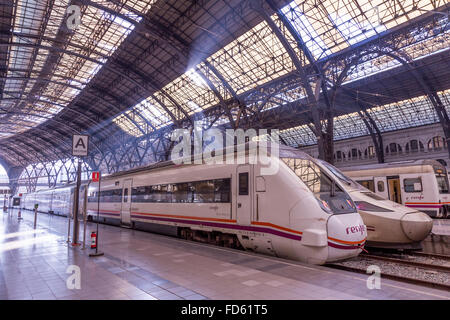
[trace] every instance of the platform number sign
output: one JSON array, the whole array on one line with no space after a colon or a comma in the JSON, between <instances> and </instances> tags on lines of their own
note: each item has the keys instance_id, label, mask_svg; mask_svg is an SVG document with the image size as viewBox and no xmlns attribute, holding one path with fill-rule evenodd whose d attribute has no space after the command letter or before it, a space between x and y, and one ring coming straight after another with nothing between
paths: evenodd
<instances>
[{"instance_id":1,"label":"platform number sign","mask_svg":"<svg viewBox=\"0 0 450 320\"><path fill-rule=\"evenodd\" d=\"M75 156L87 156L88 154L88 150L89 136L85 135L73 135L72 155Z\"/></svg>"},{"instance_id":2,"label":"platform number sign","mask_svg":"<svg viewBox=\"0 0 450 320\"><path fill-rule=\"evenodd\" d=\"M99 182L100 174L99 172L92 172L92 182Z\"/></svg>"}]
</instances>

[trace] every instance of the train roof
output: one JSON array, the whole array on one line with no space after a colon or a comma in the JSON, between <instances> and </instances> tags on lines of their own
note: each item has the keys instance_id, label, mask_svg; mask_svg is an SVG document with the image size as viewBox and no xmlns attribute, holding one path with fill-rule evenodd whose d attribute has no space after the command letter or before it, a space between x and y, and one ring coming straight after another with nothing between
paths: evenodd
<instances>
[{"instance_id":1,"label":"train roof","mask_svg":"<svg viewBox=\"0 0 450 320\"><path fill-rule=\"evenodd\" d=\"M416 167L416 170L420 170L426 172L433 172L432 168L427 169L426 166L437 166L445 168L441 163L435 160L429 159L424 159L420 160L409 160L393 162L364 165L348 167L340 167L340 170L344 172L366 171L375 170L398 170L405 171L406 168ZM402 172L397 171L398 174Z\"/></svg>"},{"instance_id":2,"label":"train roof","mask_svg":"<svg viewBox=\"0 0 450 320\"><path fill-rule=\"evenodd\" d=\"M164 168L176 167L174 166L181 167L185 165L181 164L178 164L171 160L167 160L169 161L164 161L155 163L148 165L136 167L128 170L122 171L115 173L104 175L101 179L112 179L140 172L147 172ZM296 157L311 158L311 156L304 152L292 147L284 145L278 144L279 156L281 157L279 158L292 156L294 152ZM35 192L45 192L57 189L61 189L76 186L76 183L71 183L65 185L47 189L39 190ZM80 185L86 184L90 181L88 180L83 180ZM248 148L249 142L245 143L246 149L245 149L248 154ZM271 146L272 145L268 144L268 153L271 153ZM221 151L226 154L227 147ZM193 162L195 156L191 155L191 161ZM184 164L187 166L196 164ZM236 150L236 144L234 147Z\"/></svg>"},{"instance_id":3,"label":"train roof","mask_svg":"<svg viewBox=\"0 0 450 320\"><path fill-rule=\"evenodd\" d=\"M172 159L167 161L159 162L144 166L136 167L128 170L115 173L103 176L106 178L114 178L145 171L151 171L163 168L167 168L176 166L180 167L184 164L176 164ZM278 144L279 156L280 158L292 156L294 152L297 157L300 156L306 158L312 158L311 156L304 152L292 147L284 145ZM222 154L225 155L227 150L234 148L234 153L237 153L236 149L240 146L235 144L235 146L222 149ZM246 154L248 154L248 147L250 143L246 142L245 145ZM186 165L196 165L193 163L194 159L194 155L191 155L191 159L192 164L185 164ZM268 142L268 153L271 154L271 146ZM181 158L182 161L189 159L187 158Z\"/></svg>"}]
</instances>

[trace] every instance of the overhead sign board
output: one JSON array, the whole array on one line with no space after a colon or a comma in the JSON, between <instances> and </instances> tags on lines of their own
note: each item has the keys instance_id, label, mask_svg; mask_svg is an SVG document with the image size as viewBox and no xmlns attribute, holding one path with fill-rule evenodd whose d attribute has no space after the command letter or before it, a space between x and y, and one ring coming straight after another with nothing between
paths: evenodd
<instances>
[{"instance_id":1,"label":"overhead sign board","mask_svg":"<svg viewBox=\"0 0 450 320\"><path fill-rule=\"evenodd\" d=\"M89 136L87 135L73 135L72 155L75 156L87 156L88 154L88 150Z\"/></svg>"},{"instance_id":2,"label":"overhead sign board","mask_svg":"<svg viewBox=\"0 0 450 320\"><path fill-rule=\"evenodd\" d=\"M92 182L99 182L100 174L99 172L92 172Z\"/></svg>"}]
</instances>

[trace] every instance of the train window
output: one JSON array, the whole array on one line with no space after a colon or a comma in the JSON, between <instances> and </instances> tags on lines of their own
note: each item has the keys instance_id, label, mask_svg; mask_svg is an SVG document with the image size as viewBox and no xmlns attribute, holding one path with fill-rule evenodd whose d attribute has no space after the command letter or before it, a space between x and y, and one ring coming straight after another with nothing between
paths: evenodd
<instances>
[{"instance_id":1,"label":"train window","mask_svg":"<svg viewBox=\"0 0 450 320\"><path fill-rule=\"evenodd\" d=\"M116 190L112 190L112 193L111 202L115 202L117 203L122 201L122 189L114 189Z\"/></svg>"},{"instance_id":2,"label":"train window","mask_svg":"<svg viewBox=\"0 0 450 320\"><path fill-rule=\"evenodd\" d=\"M230 198L231 190L231 179L227 178L229 179L218 179L214 181L214 185L215 195L214 202L223 202L227 203L230 202L231 196Z\"/></svg>"},{"instance_id":3,"label":"train window","mask_svg":"<svg viewBox=\"0 0 450 320\"><path fill-rule=\"evenodd\" d=\"M243 172L245 173L239 173L239 195L249 195L249 176L248 172Z\"/></svg>"},{"instance_id":4,"label":"train window","mask_svg":"<svg viewBox=\"0 0 450 320\"><path fill-rule=\"evenodd\" d=\"M145 186L132 188L132 202L143 202L186 203L190 203L194 202L199 203L230 202L230 191L231 179L223 179L207 180L163 185Z\"/></svg>"},{"instance_id":5,"label":"train window","mask_svg":"<svg viewBox=\"0 0 450 320\"><path fill-rule=\"evenodd\" d=\"M88 202L96 202L98 201L97 196L97 192L91 192L88 198Z\"/></svg>"},{"instance_id":6,"label":"train window","mask_svg":"<svg viewBox=\"0 0 450 320\"><path fill-rule=\"evenodd\" d=\"M421 178L419 177L417 178L408 178L404 179L404 188L405 192L421 192L423 191Z\"/></svg>"},{"instance_id":7,"label":"train window","mask_svg":"<svg viewBox=\"0 0 450 320\"><path fill-rule=\"evenodd\" d=\"M173 185L172 190L173 188L172 195L172 202L179 203L187 203L192 202L192 188L191 184L187 183L178 183Z\"/></svg>"},{"instance_id":8,"label":"train window","mask_svg":"<svg viewBox=\"0 0 450 320\"><path fill-rule=\"evenodd\" d=\"M445 167L436 166L434 165L433 167L434 169L437 182L439 190L439 193L449 193L449 183L446 169L445 168Z\"/></svg>"},{"instance_id":9,"label":"train window","mask_svg":"<svg viewBox=\"0 0 450 320\"><path fill-rule=\"evenodd\" d=\"M383 181L379 181L378 180L377 185L378 192L384 192L385 188L384 183Z\"/></svg>"},{"instance_id":10,"label":"train window","mask_svg":"<svg viewBox=\"0 0 450 320\"><path fill-rule=\"evenodd\" d=\"M152 186L152 202L171 202L172 200L171 192L170 194L168 191L168 185L159 185L157 186Z\"/></svg>"},{"instance_id":11,"label":"train window","mask_svg":"<svg viewBox=\"0 0 450 320\"><path fill-rule=\"evenodd\" d=\"M128 202L128 188L125 188L124 193L124 201L125 203Z\"/></svg>"},{"instance_id":12,"label":"train window","mask_svg":"<svg viewBox=\"0 0 450 320\"><path fill-rule=\"evenodd\" d=\"M134 202L148 202L149 194L147 190L148 187L133 187L131 190L131 201Z\"/></svg>"},{"instance_id":13,"label":"train window","mask_svg":"<svg viewBox=\"0 0 450 320\"><path fill-rule=\"evenodd\" d=\"M191 183L193 184L194 202L205 202L207 203L214 202L214 190L215 192L214 185L214 181L212 180L206 180L208 181L203 181L195 182Z\"/></svg>"},{"instance_id":14,"label":"train window","mask_svg":"<svg viewBox=\"0 0 450 320\"><path fill-rule=\"evenodd\" d=\"M357 180L356 182L358 183L364 187L374 192L375 191L374 186L374 181L372 180Z\"/></svg>"},{"instance_id":15,"label":"train window","mask_svg":"<svg viewBox=\"0 0 450 320\"><path fill-rule=\"evenodd\" d=\"M117 189L113 190L105 190L100 192L100 202L122 202L122 189ZM88 198L88 202L97 202L98 200L98 192L91 192L91 193Z\"/></svg>"}]
</instances>

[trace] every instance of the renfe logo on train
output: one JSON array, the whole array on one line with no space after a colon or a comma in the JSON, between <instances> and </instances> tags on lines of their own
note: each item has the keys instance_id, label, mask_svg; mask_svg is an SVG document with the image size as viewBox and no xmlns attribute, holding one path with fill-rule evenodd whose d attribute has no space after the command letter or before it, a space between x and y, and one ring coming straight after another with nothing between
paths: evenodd
<instances>
[{"instance_id":1,"label":"renfe logo on train","mask_svg":"<svg viewBox=\"0 0 450 320\"><path fill-rule=\"evenodd\" d=\"M359 225L357 226L348 227L347 226L346 231L347 234L352 233L356 233L360 232L362 235L365 231L365 225Z\"/></svg>"}]
</instances>

